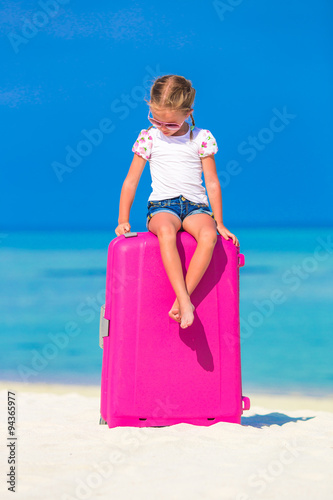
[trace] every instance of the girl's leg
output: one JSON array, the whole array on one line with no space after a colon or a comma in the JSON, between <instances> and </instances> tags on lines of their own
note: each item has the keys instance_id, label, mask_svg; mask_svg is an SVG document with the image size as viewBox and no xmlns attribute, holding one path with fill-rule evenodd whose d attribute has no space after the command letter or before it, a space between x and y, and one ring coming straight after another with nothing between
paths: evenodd
<instances>
[{"instance_id":1,"label":"girl's leg","mask_svg":"<svg viewBox=\"0 0 333 500\"><path fill-rule=\"evenodd\" d=\"M176 243L176 239L177 233L181 227L181 222L177 216L167 212L160 212L153 215L148 225L148 229L158 236L162 260L170 282L174 290L178 300L181 316L181 327L185 328L189 326L193 323L194 317L193 313L194 307L191 302L190 298L185 285L184 277L181 262Z\"/></svg>"},{"instance_id":2,"label":"girl's leg","mask_svg":"<svg viewBox=\"0 0 333 500\"><path fill-rule=\"evenodd\" d=\"M211 260L213 252L217 239L216 225L212 217L207 214L194 214L186 217L183 222L183 229L192 235L197 240L197 246L189 265L185 280L186 288L189 295L191 295L200 281L206 270ZM174 315L174 319L178 320L179 316L177 315L178 301L176 299L171 310Z\"/></svg>"}]
</instances>

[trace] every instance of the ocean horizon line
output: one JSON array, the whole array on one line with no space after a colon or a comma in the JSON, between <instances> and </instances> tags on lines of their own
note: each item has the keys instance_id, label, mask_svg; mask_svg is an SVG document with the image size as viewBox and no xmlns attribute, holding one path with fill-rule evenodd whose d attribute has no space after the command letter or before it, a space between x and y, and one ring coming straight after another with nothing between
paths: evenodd
<instances>
[{"instance_id":1,"label":"ocean horizon line","mask_svg":"<svg viewBox=\"0 0 333 500\"><path fill-rule=\"evenodd\" d=\"M58 232L62 233L81 232L114 232L114 228L102 227L41 227L8 227L0 226L0 235L5 232L16 233L23 233L27 232L32 233L51 232L49 233ZM251 229L255 230L272 229L307 229L311 230L318 229L333 229L333 221L331 224L327 223L305 224L298 223L292 224L262 224L254 225L256 224L248 225L240 224L238 225L231 222L224 223L231 227L243 230ZM136 231L139 232L147 232L146 227L143 231ZM131 225L131 230L133 230L133 222ZM139 226L145 226L141 222Z\"/></svg>"}]
</instances>

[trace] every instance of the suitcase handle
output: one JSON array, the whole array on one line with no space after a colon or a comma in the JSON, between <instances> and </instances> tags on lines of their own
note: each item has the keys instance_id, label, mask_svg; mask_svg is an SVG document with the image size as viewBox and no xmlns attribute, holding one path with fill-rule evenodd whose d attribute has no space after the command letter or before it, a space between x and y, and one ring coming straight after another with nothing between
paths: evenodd
<instances>
[{"instance_id":1,"label":"suitcase handle","mask_svg":"<svg viewBox=\"0 0 333 500\"><path fill-rule=\"evenodd\" d=\"M245 265L245 258L244 254L239 253L241 254L238 255L238 267L241 267Z\"/></svg>"},{"instance_id":2,"label":"suitcase handle","mask_svg":"<svg viewBox=\"0 0 333 500\"><path fill-rule=\"evenodd\" d=\"M127 238L134 237L138 235L138 233L137 232L133 232L129 231L129 232L124 233L124 236Z\"/></svg>"},{"instance_id":3,"label":"suitcase handle","mask_svg":"<svg viewBox=\"0 0 333 500\"><path fill-rule=\"evenodd\" d=\"M250 408L250 399L247 397L246 396L242 396L242 410L249 410Z\"/></svg>"}]
</instances>

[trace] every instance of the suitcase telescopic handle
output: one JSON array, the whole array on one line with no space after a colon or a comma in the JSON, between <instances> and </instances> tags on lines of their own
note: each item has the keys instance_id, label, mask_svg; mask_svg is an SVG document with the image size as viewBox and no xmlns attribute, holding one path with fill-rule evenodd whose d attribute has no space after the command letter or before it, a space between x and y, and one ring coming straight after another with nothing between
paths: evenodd
<instances>
[{"instance_id":1,"label":"suitcase telescopic handle","mask_svg":"<svg viewBox=\"0 0 333 500\"><path fill-rule=\"evenodd\" d=\"M127 238L134 237L138 235L138 233L136 232L128 232L124 233L124 236Z\"/></svg>"}]
</instances>

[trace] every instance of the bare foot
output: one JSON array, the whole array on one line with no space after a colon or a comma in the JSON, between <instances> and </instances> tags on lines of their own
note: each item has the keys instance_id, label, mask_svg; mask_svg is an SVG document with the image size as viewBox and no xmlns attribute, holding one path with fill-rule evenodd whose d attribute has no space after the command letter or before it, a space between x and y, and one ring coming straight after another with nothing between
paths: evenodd
<instances>
[{"instance_id":1,"label":"bare foot","mask_svg":"<svg viewBox=\"0 0 333 500\"><path fill-rule=\"evenodd\" d=\"M194 317L193 312L195 308L193 304L191 303L190 298L188 298L190 299L180 306L181 325L181 328L185 329L186 328L192 324L194 320Z\"/></svg>"},{"instance_id":2,"label":"bare foot","mask_svg":"<svg viewBox=\"0 0 333 500\"><path fill-rule=\"evenodd\" d=\"M168 314L169 314L170 317L179 323L181 322L180 310L178 300L176 297L175 301Z\"/></svg>"}]
</instances>

